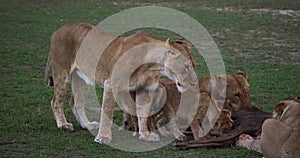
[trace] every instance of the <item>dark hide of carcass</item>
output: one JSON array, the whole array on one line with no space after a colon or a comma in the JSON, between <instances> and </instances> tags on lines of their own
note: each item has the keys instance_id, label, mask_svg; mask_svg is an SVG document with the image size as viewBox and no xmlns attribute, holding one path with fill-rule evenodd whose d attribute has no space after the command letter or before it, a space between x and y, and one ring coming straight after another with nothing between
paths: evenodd
<instances>
[{"instance_id":1,"label":"dark hide of carcass","mask_svg":"<svg viewBox=\"0 0 300 158\"><path fill-rule=\"evenodd\" d=\"M271 118L272 114L271 113L263 112L262 110L255 106L251 106L233 113L232 118L233 122L232 131L229 133L216 138L206 139L208 140L191 141L172 144L173 147L180 149L184 149L202 147L223 147L235 145L236 142L241 134L248 134L254 137L260 135L262 125L265 120Z\"/></svg>"}]
</instances>

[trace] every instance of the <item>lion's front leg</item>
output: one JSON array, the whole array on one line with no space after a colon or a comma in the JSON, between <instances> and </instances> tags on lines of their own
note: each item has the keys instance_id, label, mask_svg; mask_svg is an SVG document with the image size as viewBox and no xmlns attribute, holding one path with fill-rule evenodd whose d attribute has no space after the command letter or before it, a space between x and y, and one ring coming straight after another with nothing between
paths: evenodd
<instances>
[{"instance_id":1,"label":"lion's front leg","mask_svg":"<svg viewBox=\"0 0 300 158\"><path fill-rule=\"evenodd\" d=\"M187 139L186 135L183 134L179 129L176 124L176 122L174 118L171 118L168 124L167 125L171 132L176 138L177 139L181 141L183 141Z\"/></svg>"},{"instance_id":2,"label":"lion's front leg","mask_svg":"<svg viewBox=\"0 0 300 158\"><path fill-rule=\"evenodd\" d=\"M175 110L170 103L166 103L163 108L162 110L164 115L165 115L167 120L167 124L165 126L161 126L163 125L162 122L164 117L163 117L158 121L158 125L157 125L162 135L168 135L168 131L166 129L170 130L170 131L178 140L182 141L187 139L186 135L183 134L180 130L176 124L175 117L174 119L175 114Z\"/></svg>"},{"instance_id":3,"label":"lion's front leg","mask_svg":"<svg viewBox=\"0 0 300 158\"><path fill-rule=\"evenodd\" d=\"M155 133L148 130L147 121L148 123L148 118L146 117L138 117L139 129L139 139L142 139L146 141L159 141L160 139L159 135L158 135Z\"/></svg>"},{"instance_id":4,"label":"lion's front leg","mask_svg":"<svg viewBox=\"0 0 300 158\"><path fill-rule=\"evenodd\" d=\"M112 133L111 129L113 120L114 107L115 103L115 99L114 99L110 81L108 80L106 80L104 84L103 100L102 104L101 113L100 124L98 133L94 141L101 144L106 143L110 143L112 138Z\"/></svg>"},{"instance_id":5,"label":"lion's front leg","mask_svg":"<svg viewBox=\"0 0 300 158\"><path fill-rule=\"evenodd\" d=\"M138 118L139 134L139 138L144 140L147 141L159 141L160 139L159 135L156 134L156 133L149 131L148 124L148 119L150 112L152 104L152 100L151 98L146 91L138 91L136 94L137 113Z\"/></svg>"},{"instance_id":6,"label":"lion's front leg","mask_svg":"<svg viewBox=\"0 0 300 158\"><path fill-rule=\"evenodd\" d=\"M195 140L203 140L206 139L202 136L200 127L200 123L198 119L196 118L192 121L191 125L191 129Z\"/></svg>"},{"instance_id":7,"label":"lion's front leg","mask_svg":"<svg viewBox=\"0 0 300 158\"><path fill-rule=\"evenodd\" d=\"M96 129L99 127L99 123L95 121L91 122L89 120L86 114L85 107L85 102L88 96L90 86L85 83L76 73L72 73L72 85L71 83L72 91L72 95L70 99L70 105L73 113L76 119L81 126L83 128L92 129Z\"/></svg>"}]
</instances>

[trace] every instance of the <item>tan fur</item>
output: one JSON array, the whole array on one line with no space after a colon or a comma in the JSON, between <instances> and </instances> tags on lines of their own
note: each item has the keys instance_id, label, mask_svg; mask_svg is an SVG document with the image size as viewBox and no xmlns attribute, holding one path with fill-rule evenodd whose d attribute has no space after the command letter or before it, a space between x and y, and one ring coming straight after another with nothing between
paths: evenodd
<instances>
[{"instance_id":1,"label":"tan fur","mask_svg":"<svg viewBox=\"0 0 300 158\"><path fill-rule=\"evenodd\" d=\"M245 147L249 149L249 150L253 150L257 152L261 153L261 141L260 137L255 139L256 138L254 138L247 134L241 134L239 137L239 138L236 143L237 146Z\"/></svg>"},{"instance_id":2,"label":"tan fur","mask_svg":"<svg viewBox=\"0 0 300 158\"><path fill-rule=\"evenodd\" d=\"M248 77L247 73L241 70L239 70L237 74L235 74L225 75L225 74L213 76L204 76L200 78L199 83L200 91L202 92L206 92L210 94L211 94L212 86L213 86L211 82L213 78L218 78L214 80L219 80L219 78L226 78L227 85L226 90L226 94L225 98L229 101L232 107L233 112L237 112L240 108L244 108L250 106L251 102L250 101L250 94L249 85L247 81Z\"/></svg>"},{"instance_id":3,"label":"tan fur","mask_svg":"<svg viewBox=\"0 0 300 158\"><path fill-rule=\"evenodd\" d=\"M249 90L249 86L247 82L247 76L246 72L239 70L238 74L224 75L227 77L227 81L226 100L223 107L227 110L221 112L219 118L211 131L212 135L221 135L229 131L232 125L232 121L230 117L232 112L237 111L238 109L246 107L250 105L249 97L250 93ZM179 106L181 95L176 88L176 86L173 81L165 78L161 78L160 83L165 87L167 94L167 99L165 104L162 109L159 113L159 117L156 115L152 116L148 125L152 129L156 127L156 126L160 127L170 121L167 127L171 132L177 139L181 140L185 139L185 134L181 133L176 124L174 118ZM203 77L199 80L200 96L199 104L197 114L192 122L191 126L194 137L197 140L202 139L202 136L200 134L200 125L207 111L209 104L211 101L211 97L210 95L212 86L210 81L212 77L206 76L207 77ZM126 129L125 123L131 120L123 120L123 124L120 129ZM135 126L135 133L138 127L137 122L134 122ZM124 118L126 118L128 114L124 113ZM136 119L133 117L134 121ZM244 75L239 74L241 73ZM214 77L218 76L213 76Z\"/></svg>"},{"instance_id":4,"label":"tan fur","mask_svg":"<svg viewBox=\"0 0 300 158\"><path fill-rule=\"evenodd\" d=\"M147 33L141 31L129 37L124 37L112 35L90 24L78 23L66 24L53 33L51 43L50 52L45 74L45 81L47 85L49 81L50 66L52 71L54 86L54 96L51 102L51 106L57 123L57 126L73 130L73 125L66 120L63 110L63 103L66 97L68 85L72 82L72 94L70 102L71 107L78 122L85 128L93 128L98 126L93 122L89 122L84 111L84 101L89 88L88 84L96 84L104 87L100 124L98 134L94 140L99 143L109 143L112 137L111 129L113 114L113 109L115 102L112 90L112 81L111 76L113 68L123 54L135 47L149 42L153 42L158 44L165 45L165 49L158 56L154 54L155 48L148 46L148 45L137 51L143 50L146 55L138 58L131 58L126 61L129 63L135 63L129 60L141 60L145 58L157 60L161 64L151 63L144 64L135 70L130 76L130 81L129 86L124 85L120 90L129 91L137 91L137 96L143 96L144 90L150 90L158 81L160 75L165 73L166 76L178 81L177 87L184 90L195 84L196 78L191 75L191 71L194 64L190 51L186 45L169 42L171 40L162 41L154 37ZM140 134L144 135L143 139L151 141L155 135L147 131L146 127L142 127ZM186 59L190 62L184 62ZM176 71L170 71L170 68ZM184 64L177 64L181 62ZM146 121L147 119L141 120Z\"/></svg>"},{"instance_id":5,"label":"tan fur","mask_svg":"<svg viewBox=\"0 0 300 158\"><path fill-rule=\"evenodd\" d=\"M169 133L170 132L163 131L160 130L165 130L164 127L163 126L167 124L168 122L168 126L167 128L177 139L181 140L185 140L186 136L181 132L180 131L176 125L174 118L175 112L176 112L179 105L180 99L180 93L177 89L175 84L172 80L165 78L161 78L160 80L160 84L164 86L166 90L167 96L168 96L165 104L159 112L149 117L151 119L148 119L147 127L152 131L157 127L160 128L162 127L163 129L159 129L163 136L164 135L168 135ZM124 112L123 113L123 120L122 124L120 128L121 130L129 128L127 125L129 121L130 122L133 121L134 128L134 132L133 135L136 136L140 127L139 128L137 117L133 115L128 116L130 115L128 113ZM135 94L133 92L132 94L132 98L135 98ZM175 97L170 97L170 96L174 96Z\"/></svg>"},{"instance_id":6,"label":"tan fur","mask_svg":"<svg viewBox=\"0 0 300 158\"><path fill-rule=\"evenodd\" d=\"M269 119L265 121L262 127L261 144L261 150L263 154L266 158L287 157L300 157L300 138L299 140L300 134L300 99L287 99L278 104L275 108L274 114L280 111L277 115L281 117L273 119ZM286 106L282 106L283 103ZM283 107L285 109L279 109ZM279 114L283 111L281 115Z\"/></svg>"},{"instance_id":7,"label":"tan fur","mask_svg":"<svg viewBox=\"0 0 300 158\"><path fill-rule=\"evenodd\" d=\"M282 102L278 104L277 104L274 109L273 114L273 118L279 120L280 120L280 118L282 115L287 106L288 105L283 102Z\"/></svg>"},{"instance_id":8,"label":"tan fur","mask_svg":"<svg viewBox=\"0 0 300 158\"><path fill-rule=\"evenodd\" d=\"M224 104L223 110L221 112L217 121L214 126L209 133L209 136L217 136L217 137L228 133L230 132L232 127L233 121L231 118L231 111L227 110L228 105L230 106L228 101L227 100Z\"/></svg>"},{"instance_id":9,"label":"tan fur","mask_svg":"<svg viewBox=\"0 0 300 158\"><path fill-rule=\"evenodd\" d=\"M206 92L201 92L200 95L200 97L198 109L197 113L194 119L191 124L191 129L195 140L203 140L205 135L204 133L202 133L200 125L202 123L207 111L209 106L212 101L210 94ZM212 135L219 136L230 131L231 127L232 127L231 112L230 110L229 112L225 110L221 112L215 124L211 130L208 135L206 135L206 138L208 138ZM229 103L230 102L226 101L224 103L224 110L225 108L226 107L230 107Z\"/></svg>"},{"instance_id":10,"label":"tan fur","mask_svg":"<svg viewBox=\"0 0 300 158\"><path fill-rule=\"evenodd\" d=\"M263 123L262 128L262 133L260 139L255 139L248 135L241 135L237 143L238 146L242 146L254 151L260 152L267 158L293 158L300 157L300 138L299 140L300 134L300 99L286 99L275 106L273 113L273 119L268 119Z\"/></svg>"}]
</instances>

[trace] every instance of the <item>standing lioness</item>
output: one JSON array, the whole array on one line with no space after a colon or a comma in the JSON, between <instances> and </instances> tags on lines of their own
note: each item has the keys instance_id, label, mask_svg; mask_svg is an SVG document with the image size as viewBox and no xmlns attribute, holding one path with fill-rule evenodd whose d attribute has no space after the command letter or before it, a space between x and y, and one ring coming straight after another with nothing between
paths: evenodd
<instances>
[{"instance_id":1,"label":"standing lioness","mask_svg":"<svg viewBox=\"0 0 300 158\"><path fill-rule=\"evenodd\" d=\"M150 96L156 89L160 74L163 74L175 81L179 90L184 91L190 87L197 84L197 79L194 73L193 66L193 59L187 46L183 44L172 43L170 40L162 41L154 37L147 33L141 31L129 37L124 37L112 35L90 24L78 23L66 24L53 33L51 41L50 53L48 59L45 75L45 83L49 84L49 79L50 67L52 71L54 86L54 94L51 105L57 124L58 128L64 127L73 131L73 125L67 121L64 115L63 106L67 93L67 88L72 80L72 96L70 101L70 105L77 120L84 128L92 124L86 117L83 109L84 105L85 94L88 90L89 85L99 85L104 87L103 98L99 130L97 135L95 141L99 143L107 143L111 141L112 135L111 129L113 116L113 112L115 101L113 91L116 85L117 91L121 94L131 91L135 91L137 96L137 103L140 107L136 113L145 115L144 117L140 116L138 118L142 125L147 123L147 109L153 102L147 103L148 106L143 107L143 102L139 103L138 100L148 100L143 98ZM112 79L114 71L114 67L120 67L120 64L134 64L141 61L146 63L122 73L129 73L130 78L128 82L123 85L120 78ZM139 131L142 139L149 141L159 140L159 136L149 131L147 126L142 126ZM149 90L149 95L144 94ZM122 62L118 61L122 58Z\"/></svg>"}]
</instances>

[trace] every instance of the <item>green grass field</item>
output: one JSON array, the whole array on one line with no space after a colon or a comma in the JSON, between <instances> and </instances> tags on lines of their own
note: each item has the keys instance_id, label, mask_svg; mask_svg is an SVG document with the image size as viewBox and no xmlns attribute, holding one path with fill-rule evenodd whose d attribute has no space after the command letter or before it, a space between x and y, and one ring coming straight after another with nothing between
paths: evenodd
<instances>
[{"instance_id":1,"label":"green grass field","mask_svg":"<svg viewBox=\"0 0 300 158\"><path fill-rule=\"evenodd\" d=\"M51 34L61 25L73 22L84 22L96 24L105 18L124 9L139 6L152 5L170 7L186 13L197 20L205 27L215 40L220 50L225 63L227 73L235 73L237 69L241 68L248 72L252 103L266 111L271 112L276 103L284 98L300 96L300 2L291 0L273 0L238 1L228 0L224 4L216 0L211 1L207 0L199 2L195 0L184 2L178 0L166 1L152 0L141 2L136 0L124 1L117 0L113 2L107 0L103 1L93 0L84 1L74 0L62 1L14 0L10 1L0 0L0 7L0 86L0 157L143 157L262 157L261 154L237 147L219 148L203 148L180 151L167 146L155 151L140 153L135 153L120 151L109 146L93 143L94 136L86 130L80 128L66 102L65 106L67 119L74 124L75 132L57 129L51 109L50 104L54 88L45 86L43 80L45 67L49 50ZM176 37L169 32L156 29L148 30L163 39L169 36ZM208 75L201 57L197 56L198 66L198 75ZM120 121L120 116L115 118Z\"/></svg>"}]
</instances>

